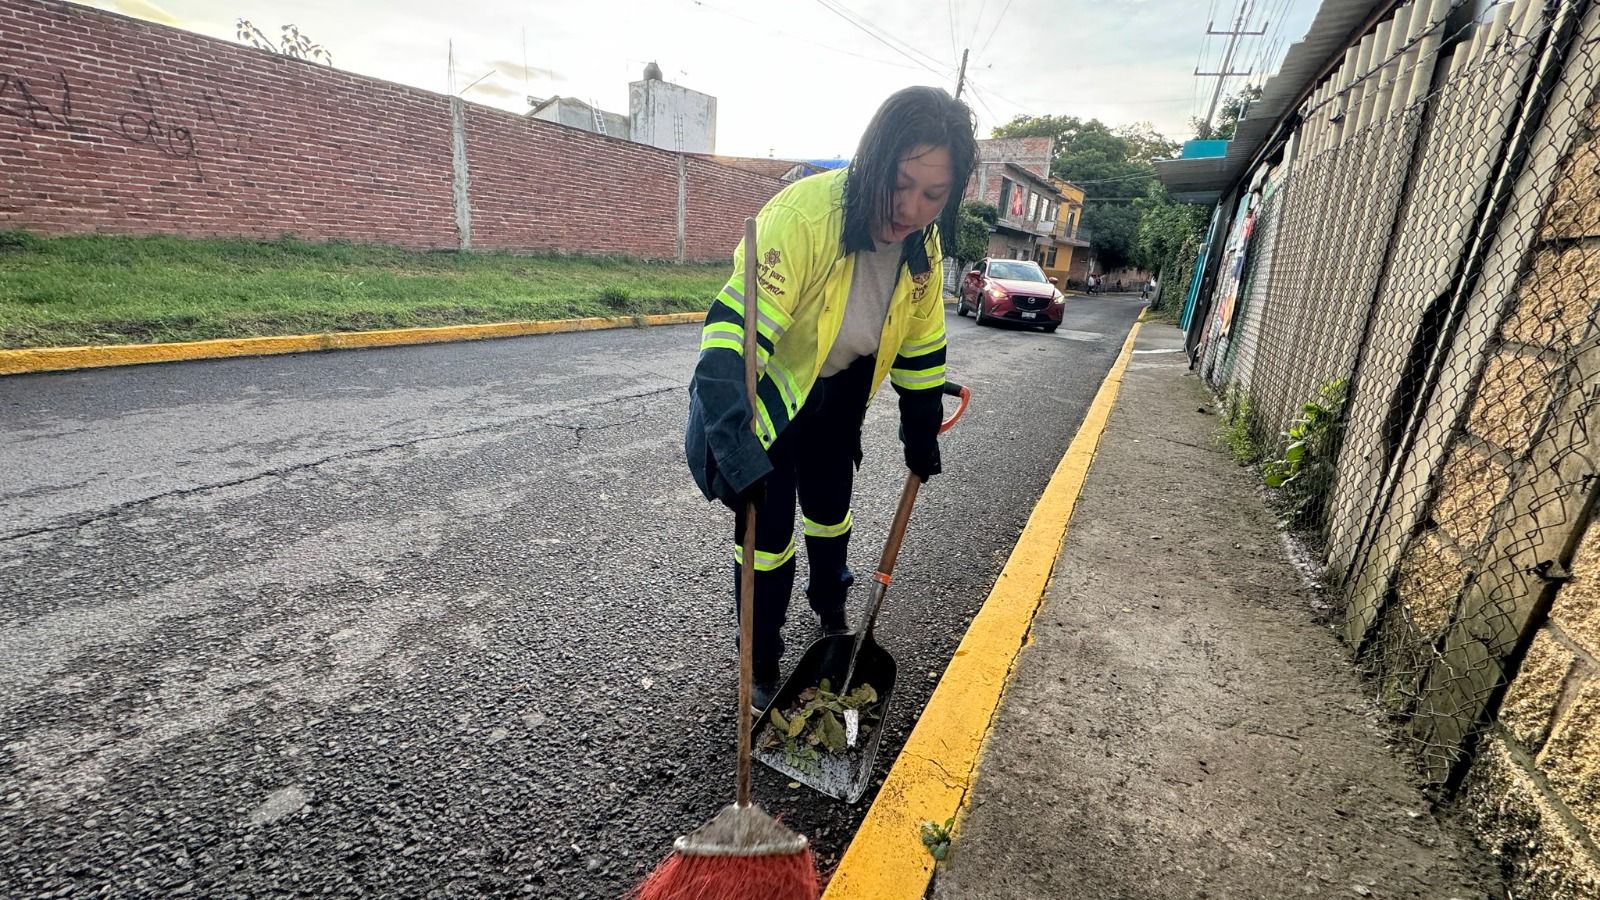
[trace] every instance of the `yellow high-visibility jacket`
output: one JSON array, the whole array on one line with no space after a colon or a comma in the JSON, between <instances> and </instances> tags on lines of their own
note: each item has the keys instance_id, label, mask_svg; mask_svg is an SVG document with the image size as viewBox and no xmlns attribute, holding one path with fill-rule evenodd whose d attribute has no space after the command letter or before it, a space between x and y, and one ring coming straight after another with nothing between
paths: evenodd
<instances>
[{"instance_id":1,"label":"yellow high-visibility jacket","mask_svg":"<svg viewBox=\"0 0 1600 900\"><path fill-rule=\"evenodd\" d=\"M734 256L733 273L710 307L702 332L701 351L690 390L690 415L686 437L687 460L703 493L712 499L711 479L718 470L735 490L742 490L772 469L765 453L804 404L840 331L857 256L843 251L845 169L796 181L769 201L758 215L757 240L758 383L754 430L743 381L744 296L745 268L750 256L742 241ZM936 229L906 238L908 247L920 241L926 255L908 253L901 266L882 331L871 388L874 394L887 376L900 395L904 440L909 444L936 441L944 382L946 345L940 244Z\"/></svg>"}]
</instances>

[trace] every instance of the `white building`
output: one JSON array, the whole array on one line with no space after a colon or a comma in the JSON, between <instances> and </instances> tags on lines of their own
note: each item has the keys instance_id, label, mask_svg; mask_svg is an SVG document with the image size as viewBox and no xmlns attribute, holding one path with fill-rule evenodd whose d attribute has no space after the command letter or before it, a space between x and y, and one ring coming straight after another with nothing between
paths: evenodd
<instances>
[{"instance_id":1,"label":"white building","mask_svg":"<svg viewBox=\"0 0 1600 900\"><path fill-rule=\"evenodd\" d=\"M646 67L643 79L629 84L629 112L626 116L601 109L589 103L569 97L527 98L533 107L527 115L534 118L637 142L677 152L715 154L717 98L663 80L658 66L652 62Z\"/></svg>"}]
</instances>

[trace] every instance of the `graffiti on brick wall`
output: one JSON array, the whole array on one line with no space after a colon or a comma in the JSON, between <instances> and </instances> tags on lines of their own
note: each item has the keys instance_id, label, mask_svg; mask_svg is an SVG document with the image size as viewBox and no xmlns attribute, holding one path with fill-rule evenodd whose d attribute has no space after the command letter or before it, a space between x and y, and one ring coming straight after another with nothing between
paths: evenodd
<instances>
[{"instance_id":1,"label":"graffiti on brick wall","mask_svg":"<svg viewBox=\"0 0 1600 900\"><path fill-rule=\"evenodd\" d=\"M90 123L72 118L72 90L65 73L58 70L46 85L36 80L32 86L25 77L12 72L0 71L0 113L28 122L34 130L46 130L57 126L69 129L90 128Z\"/></svg>"},{"instance_id":2,"label":"graffiti on brick wall","mask_svg":"<svg viewBox=\"0 0 1600 900\"><path fill-rule=\"evenodd\" d=\"M63 70L42 79L0 69L0 115L8 116L37 131L63 130L81 132L98 129L190 165L199 179L205 180L202 158L208 152L239 154L247 148L252 131L245 106L211 85L190 91L171 89L159 73L136 71L137 87L128 89L128 108L116 116L114 123L101 123L73 115L73 85Z\"/></svg>"},{"instance_id":3,"label":"graffiti on brick wall","mask_svg":"<svg viewBox=\"0 0 1600 900\"><path fill-rule=\"evenodd\" d=\"M193 132L190 127L166 120L156 108L156 100L166 98L159 75L147 77L144 73L136 73L140 87L133 92L139 108L124 112L118 117L118 129L125 138L137 144L145 144L168 156L192 162L198 174L203 178Z\"/></svg>"}]
</instances>

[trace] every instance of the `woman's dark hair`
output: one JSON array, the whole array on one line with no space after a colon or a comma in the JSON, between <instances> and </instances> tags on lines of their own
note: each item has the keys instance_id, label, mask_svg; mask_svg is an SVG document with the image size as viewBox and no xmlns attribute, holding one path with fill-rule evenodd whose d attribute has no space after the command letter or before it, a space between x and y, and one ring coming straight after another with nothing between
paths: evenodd
<instances>
[{"instance_id":1,"label":"woman's dark hair","mask_svg":"<svg viewBox=\"0 0 1600 900\"><path fill-rule=\"evenodd\" d=\"M897 91L882 104L864 133L848 171L844 197L843 252L848 253L874 248L875 226L892 218L900 161L915 147L926 145L945 148L951 158L953 179L948 203L935 224L906 240L905 261L915 275L929 270L928 246L935 233L946 243L956 236L959 209L967 182L977 162L974 118L969 108L940 88L920 86Z\"/></svg>"}]
</instances>

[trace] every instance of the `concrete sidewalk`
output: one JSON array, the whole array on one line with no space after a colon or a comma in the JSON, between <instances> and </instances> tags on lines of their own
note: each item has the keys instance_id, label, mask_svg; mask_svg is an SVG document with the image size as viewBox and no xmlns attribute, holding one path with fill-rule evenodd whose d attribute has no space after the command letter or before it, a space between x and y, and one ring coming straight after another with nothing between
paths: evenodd
<instances>
[{"instance_id":1,"label":"concrete sidewalk","mask_svg":"<svg viewBox=\"0 0 1600 900\"><path fill-rule=\"evenodd\" d=\"M1218 450L1208 394L1186 366L1179 333L1168 325L1145 325L1070 525L1050 586L986 747L970 806L930 895L941 900L1072 898L1282 898L1287 897L1504 898L1495 867L1462 830L1434 815L1409 778L1408 760L1387 745L1385 726L1362 690L1344 648L1316 619L1315 598L1286 560L1280 534L1250 475Z\"/></svg>"}]
</instances>

